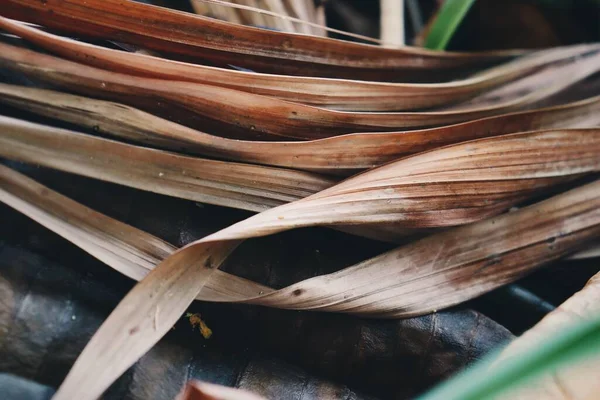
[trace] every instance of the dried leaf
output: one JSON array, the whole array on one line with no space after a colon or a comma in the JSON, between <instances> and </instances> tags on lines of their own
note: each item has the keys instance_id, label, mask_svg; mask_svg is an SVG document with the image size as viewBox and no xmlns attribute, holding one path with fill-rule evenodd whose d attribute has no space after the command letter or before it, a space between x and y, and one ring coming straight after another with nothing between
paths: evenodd
<instances>
[{"instance_id":1,"label":"dried leaf","mask_svg":"<svg viewBox=\"0 0 600 400\"><path fill-rule=\"evenodd\" d=\"M425 389L501 344L511 336L509 332L477 312L465 310L436 313L432 315L395 321L361 320L342 315L302 314L264 308L257 317L255 309L243 308L233 314L231 309L216 308L208 311L205 303L202 310L219 334L219 338L241 345L260 346L314 372L367 388L376 382L381 393L395 393L401 397L409 397ZM161 241L131 227L101 215L22 176L13 172L14 177L32 191L11 189L19 199L7 203L116 269L135 279L140 279L171 251L160 253L160 248L150 251L143 249ZM159 202L156 196L137 196L134 224L145 224L147 228L173 238L203 236L187 232L185 220L204 220L191 203L173 207L173 202ZM272 289L216 270L196 299L203 300L232 300L261 292L266 293ZM318 263L295 258L292 249L299 244L293 243L281 250L285 255L285 268L274 273L269 267L269 276L277 278L272 282L276 287L289 282L294 270L307 270L308 276L319 272ZM282 242L236 252L244 271L255 274L258 266L274 262L273 246L281 248ZM36 251L51 254L66 252L47 234L43 235L20 223L21 229L36 237ZM340 242L339 238L328 245L333 247L327 259L329 264L349 253L358 253L350 259L361 259L361 253L347 248L347 240ZM118 256L131 252L130 259L136 260L143 273L132 275L122 268L129 263ZM125 199L111 191L108 195L97 194L93 197L106 197L120 205ZM105 192L99 189L87 184L86 191ZM94 244L104 249L102 253L94 252ZM65 181L60 174L52 182ZM73 265L82 265L84 261L74 260ZM309 252L309 248L300 248L299 252ZM244 338L238 337L241 331L245 331ZM155 219L142 218L153 214ZM70 229L62 228L67 223Z\"/></svg>"},{"instance_id":2,"label":"dried leaf","mask_svg":"<svg viewBox=\"0 0 600 400\"><path fill-rule=\"evenodd\" d=\"M139 3L121 0L89 0L84 3L74 0L50 0L40 3L23 0L9 0L1 12L5 16L29 22L37 23L64 31L107 39L113 39L141 46L153 50L221 63L238 65L260 71L281 73L356 79L396 80L429 77L437 80L444 75L457 75L457 70L498 62L523 53L518 51L483 53L444 53L415 48L391 49L336 40L258 29Z\"/></svg>"},{"instance_id":3,"label":"dried leaf","mask_svg":"<svg viewBox=\"0 0 600 400\"><path fill-rule=\"evenodd\" d=\"M270 232L315 224L343 226L362 224L352 232L383 240L394 240L406 234L406 228L426 228L455 225L475 221L498 213L544 189L598 169L599 129L524 133L508 135L468 142L408 157L345 181L332 189L319 192L310 201L294 204L293 217L283 218L279 208L264 215L263 229L270 224ZM155 150L147 149L1 116L0 156L38 164L146 190L208 203L259 211L303 197L331 186L332 181L313 174L281 169L185 157ZM529 159L528 164L521 164L524 157ZM202 176L197 172L202 167Z\"/></svg>"},{"instance_id":4,"label":"dried leaf","mask_svg":"<svg viewBox=\"0 0 600 400\"><path fill-rule=\"evenodd\" d=\"M594 45L584 45L541 51L505 64L468 79L439 84L401 84L335 79L327 79L264 74L231 70L174 61L137 53L129 53L101 47L54 35L8 19L0 17L0 27L62 57L85 64L133 75L179 81L187 81L220 86L307 104L323 106L339 110L372 111L412 110L449 104L471 97L485 90L526 75L545 65L569 58L598 47Z\"/></svg>"},{"instance_id":5,"label":"dried leaf","mask_svg":"<svg viewBox=\"0 0 600 400\"><path fill-rule=\"evenodd\" d=\"M431 237L338 273L305 281L309 286L302 288L304 282L250 301L267 305L274 300L278 307L295 308L294 302L304 308L318 308L330 310L375 313L380 316L417 314L422 300L429 310L455 303L516 278L532 267L562 255L598 234L598 203L598 182L555 198L544 203L490 220ZM104 377L85 384L87 394L93 396L102 391L169 329L151 323L157 304L166 315L164 325L173 324L173 315L179 315L189 303L183 293L195 295L210 274L237 244L237 240L226 242L210 241L239 236L251 218L179 251L165 261L132 290L89 343L57 395L77 395L79 384L86 376L86 357L92 357L94 366L111 364L111 370L103 369ZM395 294L382 304L377 301L385 296L386 291L365 286L365 281L380 287L392 283L389 278L377 275L377 268L385 275L403 266L396 261L403 253L411 266L424 255L426 268L404 268L405 284L414 289L414 285L406 273L413 271L422 276L416 280L423 283L423 273L435 287L434 293L422 290L408 297ZM470 268L449 269L451 275L445 278L447 266L435 262L444 259L446 265L455 245L459 250L464 242L470 249L462 249L464 255L458 254L455 261ZM121 343L128 349L124 355L116 345L99 353L94 342L101 343L107 333L113 343ZM351 296L339 301L335 279L340 279ZM359 294L346 286L353 280L361 282ZM437 281L436 274L429 275L428 268L441 268L441 281ZM497 275L488 268L485 275L473 273L493 264ZM336 293L328 297L329 308L320 299L333 289ZM524 237L511 234L525 229L530 233ZM178 296L168 296L169 289L178 287ZM442 282L458 282L457 278L465 284L442 286ZM310 304L311 291L318 286L318 294ZM433 244L441 249L431 261ZM253 235L266 233L253 227ZM393 265L384 265L387 258L394 260ZM126 305L131 301L138 305L133 309ZM142 294L151 287L150 298ZM493 250L486 246L485 242L494 244ZM508 274L504 268L517 268ZM137 302L137 296L142 296L146 300ZM452 275L453 269L459 273L458 277ZM325 286L318 285L318 281L327 282ZM363 305L359 307L352 304L357 301ZM347 278L348 272L352 272L353 278ZM199 260L207 269L198 266ZM423 296L432 296L428 302ZM396 286L388 287L393 293ZM142 336L137 335L139 331L146 333Z\"/></svg>"},{"instance_id":6,"label":"dried leaf","mask_svg":"<svg viewBox=\"0 0 600 400\"><path fill-rule=\"evenodd\" d=\"M0 154L6 157L55 167L61 169L150 191L208 203L256 211L262 210L307 196L331 186L335 181L324 177L306 172L180 156L176 154L139 147L24 121L0 116L0 123L5 129L0 134Z\"/></svg>"},{"instance_id":7,"label":"dried leaf","mask_svg":"<svg viewBox=\"0 0 600 400\"><path fill-rule=\"evenodd\" d=\"M344 112L314 107L226 88L196 83L159 80L116 73L91 67L5 44L0 44L0 65L8 70L20 72L33 79L83 94L121 102L170 117L191 126L202 124L203 130L215 130L224 135L234 135L239 138L267 138L288 137L304 139L321 138L349 132L391 130L405 128L426 127L459 122L520 109L559 92L597 72L600 68L600 52L593 52L589 55L543 69L539 72L496 89L454 108L440 111L399 113Z\"/></svg>"},{"instance_id":8,"label":"dried leaf","mask_svg":"<svg viewBox=\"0 0 600 400\"><path fill-rule=\"evenodd\" d=\"M556 128L592 128L600 125L600 96L560 106L487 118L450 126L413 131L374 133L358 133L305 142L266 142L233 140L203 133L124 105L41 89L0 84L0 102L48 117L72 123L115 137L172 150L240 161L308 170L341 173L371 168L407 155L462 141L517 132Z\"/></svg>"}]
</instances>

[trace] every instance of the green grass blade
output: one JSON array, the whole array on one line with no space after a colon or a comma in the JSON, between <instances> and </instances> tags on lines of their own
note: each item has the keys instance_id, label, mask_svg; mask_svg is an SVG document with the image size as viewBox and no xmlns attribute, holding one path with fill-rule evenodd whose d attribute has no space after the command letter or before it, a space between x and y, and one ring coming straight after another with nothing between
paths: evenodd
<instances>
[{"instance_id":1,"label":"green grass blade","mask_svg":"<svg viewBox=\"0 0 600 400\"><path fill-rule=\"evenodd\" d=\"M595 356L600 355L600 313L591 320L581 323L576 326L565 327L565 330L548 338L537 346L532 348L513 359L508 359L492 367L496 357L495 355L487 358L473 367L442 384L420 398L420 400L481 400L494 398L506 390L514 388L539 375L554 370L557 366Z\"/></svg>"},{"instance_id":2,"label":"green grass blade","mask_svg":"<svg viewBox=\"0 0 600 400\"><path fill-rule=\"evenodd\" d=\"M442 50L446 48L450 40L463 19L475 1L476 0L446 0L442 6L434 22L430 32L426 39L425 44L426 48Z\"/></svg>"}]
</instances>

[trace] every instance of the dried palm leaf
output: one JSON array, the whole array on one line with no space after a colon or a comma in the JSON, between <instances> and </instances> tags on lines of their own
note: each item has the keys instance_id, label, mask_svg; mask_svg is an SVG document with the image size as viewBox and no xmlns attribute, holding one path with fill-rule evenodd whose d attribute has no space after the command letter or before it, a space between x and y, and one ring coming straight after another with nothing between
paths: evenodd
<instances>
[{"instance_id":1,"label":"dried palm leaf","mask_svg":"<svg viewBox=\"0 0 600 400\"><path fill-rule=\"evenodd\" d=\"M108 217L73 201L4 166L0 165L1 184L2 190L0 197L4 203L18 210L76 245L129 278L140 280L161 261L178 249L167 242ZM218 271L200 295L199 300L213 300L221 297L225 300L243 299L261 292L269 292L270 288L251 281Z\"/></svg>"},{"instance_id":2,"label":"dried palm leaf","mask_svg":"<svg viewBox=\"0 0 600 400\"><path fill-rule=\"evenodd\" d=\"M294 142L267 142L234 140L204 133L124 105L41 89L0 84L0 102L48 117L82 126L104 134L166 149L246 162L340 174L374 167L407 155L462 141L524 131L564 128L592 128L600 125L600 96L560 106L487 118L455 125L421 130L398 132L348 134L314 141Z\"/></svg>"},{"instance_id":3,"label":"dried palm leaf","mask_svg":"<svg viewBox=\"0 0 600 400\"><path fill-rule=\"evenodd\" d=\"M536 325L508 346L500 355L497 361L498 365L511 359L520 357L526 349L536 343L545 342L548 337L563 330L565 326L573 325L582 320L589 320L600 313L600 273L594 276L581 291L575 294ZM597 395L597 383L600 376L600 357L595 357L585 362L572 366L563 367L546 374L542 378L532 382L526 386L515 389L505 395L513 399L541 399L572 400L579 399L586 400L590 396Z\"/></svg>"},{"instance_id":4,"label":"dried palm leaf","mask_svg":"<svg viewBox=\"0 0 600 400\"><path fill-rule=\"evenodd\" d=\"M247 300L256 303L288 308L304 308L375 314L381 316L410 315L456 303L516 278L532 267L562 255L598 234L600 224L598 212L598 182L545 202L501 217L432 237L381 256L335 274L311 279L282 290ZM122 366L109 372L103 369L104 379L89 383L92 396L101 391L126 368L131 364L169 328L152 322L157 300L161 297L160 310L167 310L166 324L175 322L172 316L188 305L191 300L182 301L183 293L196 293L210 274L237 245L240 240L222 241L218 240L244 237L248 231L254 236L267 233L259 224L252 226L252 220L265 216L266 212L208 237L175 253L154 270L124 300L89 344L59 392L59 396L77 394L78 389L70 383L84 378L86 367L78 368L91 355L98 364L108 363ZM98 355L94 342L100 341L110 327L110 339L128 343L126 357L114 347ZM137 293L143 293L146 285L154 286L151 297L145 299L133 316L126 305L129 299L135 299ZM406 283L399 286L393 284L387 276L400 267ZM404 267L396 260L404 258L409 265L419 264L418 259L423 259L427 268ZM128 316L117 324L110 322L123 312ZM526 237L511 234L522 230L528 230ZM175 286L179 291L177 296L167 294ZM431 261L432 246L440 249ZM206 268L194 267L200 258ZM436 287L433 292L426 289L428 282ZM132 334L141 330L147 334L142 337ZM422 289L418 292L413 292L417 281ZM405 296L400 296L405 284L408 290ZM411 279L408 275L413 271L419 278ZM451 256L455 250L459 252L453 262ZM485 275L477 274L483 267L486 271ZM181 271L176 274L166 266ZM466 243L469 249L458 249ZM446 260L443 266L436 260ZM351 288L352 281L357 284L356 288ZM152 281L161 282L158 288ZM344 285L340 293L338 283ZM283 217L287 214L281 206Z\"/></svg>"},{"instance_id":5,"label":"dried palm leaf","mask_svg":"<svg viewBox=\"0 0 600 400\"><path fill-rule=\"evenodd\" d=\"M180 81L180 80L221 86L308 104L325 106L340 110L387 111L400 110L409 110L444 105L468 98L487 89L526 75L545 65L576 56L598 47L593 45L574 46L538 52L463 80L438 84L407 84L299 77L253 73L179 62L137 53L129 53L96 46L51 34L15 21L0 17L0 28L19 36L63 57L86 64L128 74Z\"/></svg>"},{"instance_id":6,"label":"dried palm leaf","mask_svg":"<svg viewBox=\"0 0 600 400\"><path fill-rule=\"evenodd\" d=\"M64 87L76 92L114 100L184 120L189 125L201 124L207 128L217 129L224 134L237 134L246 137L279 137L283 136L308 139L320 138L348 132L387 130L403 128L433 126L468 120L518 109L546 98L561 91L595 73L600 67L600 52L557 66L546 68L540 72L508 84L474 99L462 106L453 109L434 112L390 113L343 112L309 106L221 87L194 83L159 80L132 76L98 69L0 43L0 67L23 73L29 77L52 85ZM555 82L548 86L548 80Z\"/></svg>"},{"instance_id":7,"label":"dried palm leaf","mask_svg":"<svg viewBox=\"0 0 600 400\"><path fill-rule=\"evenodd\" d=\"M437 79L450 75L464 72L465 68L501 61L524 53L517 51L481 53L475 54L453 53L443 53L414 48L390 49L324 38L284 33L254 28L125 0L89 0L84 3L74 0L50 0L40 3L23 0L8 0L2 11L3 16L39 24L69 32L106 39L113 39L141 46L148 49L226 64L233 64L266 72L358 79L387 80L402 80L427 77Z\"/></svg>"},{"instance_id":8,"label":"dried palm leaf","mask_svg":"<svg viewBox=\"0 0 600 400\"><path fill-rule=\"evenodd\" d=\"M376 321L319 313L293 313L271 309L242 308L234 310L229 307L203 305L201 311L215 333L215 338L244 347L260 347L322 376L349 383L358 389L374 391L369 386L376 382L381 393L394 393L403 398L413 396L502 344L513 335L484 316L471 310L457 310L401 320ZM151 236L92 211L43 187L38 188L46 191L45 204L22 192L18 196L23 201L12 205L93 255L89 242L103 247L106 254L118 255L129 250L144 271L152 267L147 260L158 263L165 256L157 257L160 251L145 251L137 239ZM136 205L133 213L126 212L130 191L101 190L107 185L87 183L78 193L95 193L90 197L104 204L108 199L119 206L121 217L174 240L202 236L197 223L190 227L189 220L203 221L207 211L179 201L176 208L170 199L136 193L134 201ZM234 266L234 271L256 275L258 269L273 262L276 257L272 250L275 246L285 257L285 267L269 273L271 283L279 287L289 281L298 269L319 274L318 262L295 258L293 248L301 253L310 251L299 243L270 242L260 247L242 247L235 253L242 269ZM8 236L11 243L35 249L38 254L66 254L70 248L56 241L50 232L41 232L35 227L10 219L26 236L11 240L15 235ZM332 264L344 264L340 257L353 252L352 259L365 257L356 245L348 249L347 241L329 240L331 251L319 252ZM212 278L198 296L216 297ZM96 220L101 223L104 230L114 236L101 241ZM119 270L119 257L99 258ZM63 174L54 173L49 175L52 183L65 182ZM69 261L73 266L85 265L84 257ZM63 224L73 225L73 231L59 228ZM224 289L236 284L223 281ZM18 205L29 204L31 212ZM272 249L266 257L262 249ZM30 237L36 238L34 245L30 244ZM48 182L48 174L43 173L44 181ZM243 337L238 336L240 331L247 331ZM39 191L32 183L32 191ZM81 181L72 184L80 187ZM154 243L162 243L154 237ZM153 243L147 239L141 243Z\"/></svg>"},{"instance_id":9,"label":"dried palm leaf","mask_svg":"<svg viewBox=\"0 0 600 400\"><path fill-rule=\"evenodd\" d=\"M309 201L302 201L292 207L294 219L279 219L279 208L275 219L263 226L274 232L287 226L376 224L400 224L395 228L424 228L455 225L475 221L498 213L546 188L599 169L600 129L537 132L508 135L468 142L408 157L360 175L326 190L334 181L315 174L276 168L192 158L156 150L143 148L6 117L0 117L0 155L14 159L182 198L255 211L260 211L316 193Z\"/></svg>"},{"instance_id":10,"label":"dried palm leaf","mask_svg":"<svg viewBox=\"0 0 600 400\"><path fill-rule=\"evenodd\" d=\"M227 162L181 156L171 153L134 146L28 122L0 116L0 125L7 129L0 133L2 145L0 151L3 156L61 169L146 190L202 202L255 211L259 211L305 197L331 186L335 181L315 174L285 169Z\"/></svg>"}]
</instances>

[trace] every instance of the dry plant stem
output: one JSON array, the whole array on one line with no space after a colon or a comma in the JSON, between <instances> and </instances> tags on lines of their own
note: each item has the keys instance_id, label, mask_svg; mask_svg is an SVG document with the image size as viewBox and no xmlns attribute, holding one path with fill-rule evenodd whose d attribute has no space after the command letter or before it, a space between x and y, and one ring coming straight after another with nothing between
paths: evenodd
<instances>
[{"instance_id":1,"label":"dry plant stem","mask_svg":"<svg viewBox=\"0 0 600 400\"><path fill-rule=\"evenodd\" d=\"M508 398L522 400L530 399L551 400L586 400L598 395L598 380L600 368L600 359L596 357L585 362L574 365L562 367L524 387L518 388L507 394ZM501 363L505 360L519 356L522 349L526 349L533 343L538 343L553 333L560 331L563 327L583 319L588 319L600 312L600 273L592 277L585 287L570 298L536 325L513 342L503 351L496 363Z\"/></svg>"},{"instance_id":2,"label":"dry plant stem","mask_svg":"<svg viewBox=\"0 0 600 400\"><path fill-rule=\"evenodd\" d=\"M136 53L129 53L96 46L51 34L5 18L0 18L0 28L26 39L47 50L74 61L128 74L172 80L183 80L226 87L302 103L327 107L340 110L389 111L419 109L453 103L473 96L485 90L526 75L548 64L569 58L598 47L593 45L574 46L538 52L491 69L472 78L442 84L416 84L388 83L261 74L231 70L173 61Z\"/></svg>"},{"instance_id":3,"label":"dry plant stem","mask_svg":"<svg viewBox=\"0 0 600 400\"><path fill-rule=\"evenodd\" d=\"M355 131L371 131L441 125L510 111L539 101L561 91L591 75L600 68L600 52L541 72L501 87L482 96L479 107L478 97L463 107L448 111L401 113L377 113L343 112L314 107L226 88L187 82L168 81L130 76L94 68L8 45L0 44L0 65L5 68L26 74L30 78L81 93L118 101L164 113L172 107L187 111L183 118L200 117L203 122L217 123L220 128L227 127L241 131L247 137L265 136L270 137L284 136L305 139L314 139ZM546 79L560 79L550 86Z\"/></svg>"},{"instance_id":4,"label":"dry plant stem","mask_svg":"<svg viewBox=\"0 0 600 400\"><path fill-rule=\"evenodd\" d=\"M319 309L391 317L414 315L456 303L513 280L535 267L572 251L600 233L600 182L595 182L528 208L431 237L336 273L311 279L281 290L246 301L254 303L289 308ZM263 213L188 245L165 260L131 291L108 318L86 347L57 393L55 399L78 398L96 398L122 373L149 349L168 329L167 324L173 323L195 297L213 272L242 239L266 234L260 225ZM168 316L158 326L153 318L158 308ZM290 214L281 208L280 218ZM514 235L526 231L528 235ZM394 280L401 277L401 285Z\"/></svg>"},{"instance_id":5,"label":"dry plant stem","mask_svg":"<svg viewBox=\"0 0 600 400\"><path fill-rule=\"evenodd\" d=\"M304 18L298 18L288 15L282 0L267 0L266 4L270 6L270 10L267 10L236 3L218 0L192 0L191 3L198 14L205 15L208 13L204 10L236 9L240 12L258 13L276 18L276 28L285 32L294 32L308 34L315 34L322 36L324 31L330 32L378 44L381 42L377 39L331 28L309 20L311 17L305 8L315 6L302 0L299 6L297 1L293 10ZM235 23L241 23L232 19L226 19L227 21ZM299 27L297 30L293 23L297 23Z\"/></svg>"},{"instance_id":6,"label":"dry plant stem","mask_svg":"<svg viewBox=\"0 0 600 400\"><path fill-rule=\"evenodd\" d=\"M234 24L200 16L124 0L89 0L83 3L77 0L48 0L43 3L24 0L7 0L1 12L5 16L70 32L107 39L116 39L153 50L206 59L225 64L241 65L248 68L270 72L316 76L340 77L356 79L395 80L427 76L437 78L444 74L455 74L459 70L505 60L523 53L518 51L480 53L476 54L438 52L415 48L389 49L325 38L277 32Z\"/></svg>"},{"instance_id":7,"label":"dry plant stem","mask_svg":"<svg viewBox=\"0 0 600 400\"><path fill-rule=\"evenodd\" d=\"M172 150L246 162L339 174L371 168L407 155L462 141L522 131L563 128L592 128L600 125L600 96L556 107L487 118L455 125L423 130L379 133L359 133L312 141L298 142L267 142L234 140L206 134L124 105L41 89L16 86L0 83L0 102L48 117L72 123L119 138Z\"/></svg>"},{"instance_id":8,"label":"dry plant stem","mask_svg":"<svg viewBox=\"0 0 600 400\"><path fill-rule=\"evenodd\" d=\"M380 26L381 33L380 33L382 44L392 47L402 46L405 44L404 31L405 26L404 21L404 0L380 0Z\"/></svg>"}]
</instances>

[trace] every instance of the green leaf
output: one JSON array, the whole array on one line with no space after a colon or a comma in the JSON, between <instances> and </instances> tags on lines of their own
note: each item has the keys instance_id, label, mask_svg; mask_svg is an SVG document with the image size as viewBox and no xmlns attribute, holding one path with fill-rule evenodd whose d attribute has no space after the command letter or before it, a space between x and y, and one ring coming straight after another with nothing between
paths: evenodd
<instances>
[{"instance_id":1,"label":"green leaf","mask_svg":"<svg viewBox=\"0 0 600 400\"><path fill-rule=\"evenodd\" d=\"M476 0L446 0L443 4L434 22L431 30L425 41L425 48L444 50L446 48L450 40L463 19L475 1Z\"/></svg>"},{"instance_id":2,"label":"green leaf","mask_svg":"<svg viewBox=\"0 0 600 400\"><path fill-rule=\"evenodd\" d=\"M600 354L600 313L592 319L581 323L575 326L565 327L564 331L554 335L513 359L507 359L493 366L496 356L492 355L468 370L440 385L420 398L420 400L476 400L491 399L505 391L522 384L535 377L553 370L557 367L570 362L574 362Z\"/></svg>"}]
</instances>

